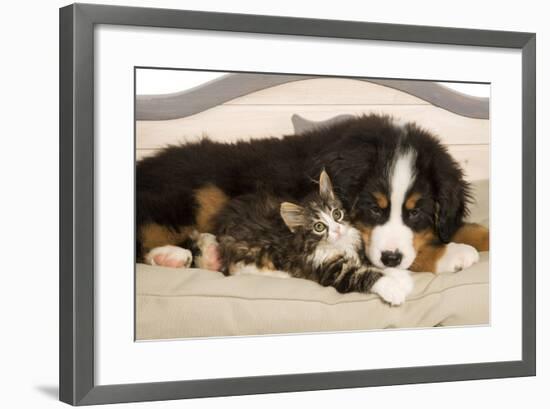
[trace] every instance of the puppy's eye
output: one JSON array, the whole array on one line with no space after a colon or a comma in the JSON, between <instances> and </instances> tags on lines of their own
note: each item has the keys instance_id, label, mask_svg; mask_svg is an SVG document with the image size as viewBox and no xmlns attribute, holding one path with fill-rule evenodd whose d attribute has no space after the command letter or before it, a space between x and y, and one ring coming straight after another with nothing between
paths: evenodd
<instances>
[{"instance_id":1,"label":"puppy's eye","mask_svg":"<svg viewBox=\"0 0 550 409\"><path fill-rule=\"evenodd\" d=\"M382 210L379 206L375 205L373 205L369 208L371 213L371 214L377 217L382 215Z\"/></svg>"},{"instance_id":2,"label":"puppy's eye","mask_svg":"<svg viewBox=\"0 0 550 409\"><path fill-rule=\"evenodd\" d=\"M420 214L420 210L418 208L414 208L410 210L409 211L409 218L413 219L419 216Z\"/></svg>"},{"instance_id":3,"label":"puppy's eye","mask_svg":"<svg viewBox=\"0 0 550 409\"><path fill-rule=\"evenodd\" d=\"M343 211L339 209L334 209L332 212L332 216L335 221L341 221L344 215Z\"/></svg>"},{"instance_id":4,"label":"puppy's eye","mask_svg":"<svg viewBox=\"0 0 550 409\"><path fill-rule=\"evenodd\" d=\"M321 233L325 231L326 227L326 225L321 222L316 222L313 226L314 231L317 233Z\"/></svg>"}]
</instances>

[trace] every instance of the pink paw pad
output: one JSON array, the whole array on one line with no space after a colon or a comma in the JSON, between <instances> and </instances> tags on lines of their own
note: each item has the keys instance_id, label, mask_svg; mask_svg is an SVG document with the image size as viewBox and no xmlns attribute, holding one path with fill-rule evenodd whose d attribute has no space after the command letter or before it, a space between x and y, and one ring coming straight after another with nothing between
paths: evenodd
<instances>
[{"instance_id":1,"label":"pink paw pad","mask_svg":"<svg viewBox=\"0 0 550 409\"><path fill-rule=\"evenodd\" d=\"M153 257L155 264L155 265L175 268L179 268L185 265L185 260L180 259L176 258L171 258L168 256L164 254L160 254Z\"/></svg>"},{"instance_id":2,"label":"pink paw pad","mask_svg":"<svg viewBox=\"0 0 550 409\"><path fill-rule=\"evenodd\" d=\"M192 255L190 251L176 246L167 245L165 246L155 248L148 253L145 257L145 262L151 265L175 268L186 268L190 266L192 261Z\"/></svg>"}]
</instances>

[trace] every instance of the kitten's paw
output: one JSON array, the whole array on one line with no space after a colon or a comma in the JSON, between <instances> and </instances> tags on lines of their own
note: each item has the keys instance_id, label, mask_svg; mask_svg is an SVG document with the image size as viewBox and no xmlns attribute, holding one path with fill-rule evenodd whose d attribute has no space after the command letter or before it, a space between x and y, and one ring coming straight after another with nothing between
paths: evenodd
<instances>
[{"instance_id":1,"label":"kitten's paw","mask_svg":"<svg viewBox=\"0 0 550 409\"><path fill-rule=\"evenodd\" d=\"M214 235L207 233L201 233L197 241L197 245L200 249L201 255L196 257L195 263L198 268L206 269L216 271L220 271L222 266L219 251L219 245Z\"/></svg>"},{"instance_id":2,"label":"kitten's paw","mask_svg":"<svg viewBox=\"0 0 550 409\"><path fill-rule=\"evenodd\" d=\"M166 245L161 247L157 247L151 250L144 258L146 263L155 266L160 266L176 268L186 268L190 266L193 259L191 251L180 247L170 245Z\"/></svg>"},{"instance_id":3,"label":"kitten's paw","mask_svg":"<svg viewBox=\"0 0 550 409\"><path fill-rule=\"evenodd\" d=\"M446 245L446 249L444 254L438 262L436 266L436 273L457 272L467 268L479 261L479 253L475 248L467 244L455 243L450 243Z\"/></svg>"},{"instance_id":4,"label":"kitten's paw","mask_svg":"<svg viewBox=\"0 0 550 409\"><path fill-rule=\"evenodd\" d=\"M392 268L388 268L384 270L384 276L379 279L371 288L371 292L378 294L383 300L394 306L400 305L405 302L406 298L411 292L414 286L413 280L410 275L409 271Z\"/></svg>"}]
</instances>

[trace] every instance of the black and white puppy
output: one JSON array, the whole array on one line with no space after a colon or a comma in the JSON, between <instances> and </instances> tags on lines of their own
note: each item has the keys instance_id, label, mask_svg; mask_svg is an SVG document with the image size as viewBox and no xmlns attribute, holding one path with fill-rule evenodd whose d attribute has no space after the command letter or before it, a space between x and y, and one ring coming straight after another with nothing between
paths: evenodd
<instances>
[{"instance_id":1,"label":"black and white puppy","mask_svg":"<svg viewBox=\"0 0 550 409\"><path fill-rule=\"evenodd\" d=\"M212 232L212 219L232 198L262 189L279 196L300 200L317 188L316 181L324 167L331 176L336 191L354 224L361 231L365 244L365 250L371 262L378 267L393 267L415 271L452 272L468 267L478 260L478 251L488 250L490 233L484 227L465 223L471 192L460 167L435 136L413 123L400 123L387 116L369 115L357 117L300 134L228 144L215 142L205 139L200 142L166 148L155 156L140 161L136 167L137 233L136 250L139 261L179 267L191 266L192 254L186 249L192 246L193 235ZM201 266L216 269L218 264L211 262Z\"/></svg>"}]
</instances>

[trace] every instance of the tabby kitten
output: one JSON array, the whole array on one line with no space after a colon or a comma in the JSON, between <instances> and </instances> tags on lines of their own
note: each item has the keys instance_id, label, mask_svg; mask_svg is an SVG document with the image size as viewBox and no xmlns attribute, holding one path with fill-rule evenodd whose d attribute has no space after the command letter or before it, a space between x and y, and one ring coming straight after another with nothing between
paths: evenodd
<instances>
[{"instance_id":1,"label":"tabby kitten","mask_svg":"<svg viewBox=\"0 0 550 409\"><path fill-rule=\"evenodd\" d=\"M265 193L246 195L232 200L216 218L215 234L219 242L219 253L223 274L230 275L248 273L303 278L312 280L324 286L332 286L341 293L374 291L391 304L401 304L412 287L408 272L395 269L382 270L368 264L360 232L351 225L340 201L335 194L328 174L323 170L319 180L319 192L308 197L299 206Z\"/></svg>"}]
</instances>

